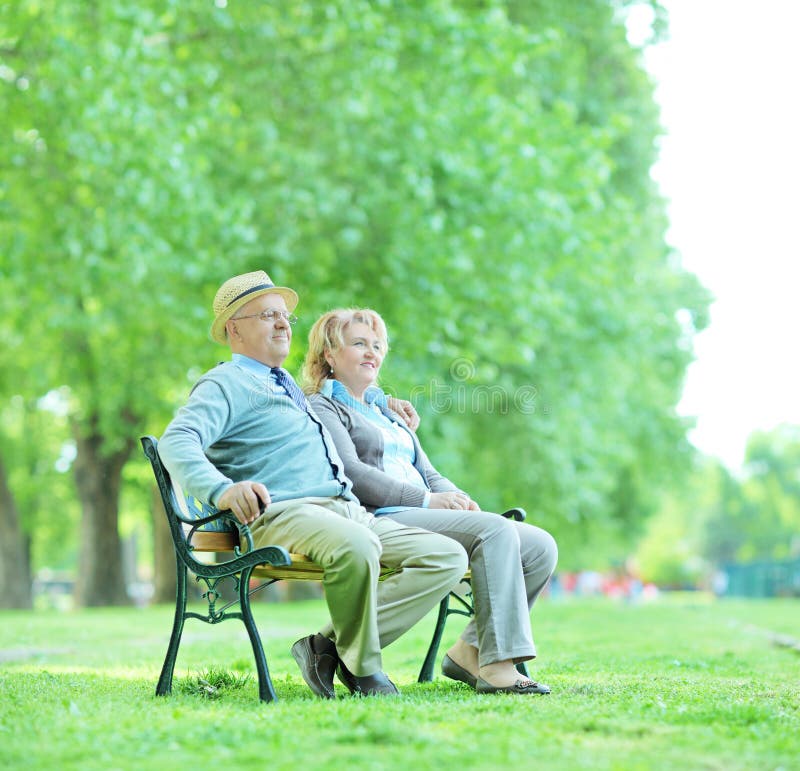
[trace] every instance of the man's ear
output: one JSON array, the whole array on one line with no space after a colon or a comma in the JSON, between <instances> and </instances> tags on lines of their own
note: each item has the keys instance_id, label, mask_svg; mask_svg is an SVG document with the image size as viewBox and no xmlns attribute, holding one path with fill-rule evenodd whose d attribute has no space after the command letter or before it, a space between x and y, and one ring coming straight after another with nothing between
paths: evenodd
<instances>
[{"instance_id":1,"label":"man's ear","mask_svg":"<svg viewBox=\"0 0 800 771\"><path fill-rule=\"evenodd\" d=\"M229 339L241 339L234 319L229 319L226 323L226 331Z\"/></svg>"}]
</instances>

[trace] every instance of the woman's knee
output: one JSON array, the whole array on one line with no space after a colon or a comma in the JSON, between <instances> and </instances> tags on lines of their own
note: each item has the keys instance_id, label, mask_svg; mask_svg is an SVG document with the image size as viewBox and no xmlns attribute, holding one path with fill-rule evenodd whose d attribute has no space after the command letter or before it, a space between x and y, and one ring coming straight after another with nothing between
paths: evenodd
<instances>
[{"instance_id":1,"label":"woman's knee","mask_svg":"<svg viewBox=\"0 0 800 771\"><path fill-rule=\"evenodd\" d=\"M558 558L558 546L552 535L543 529L535 526L522 524L520 528L520 538L522 545L521 552L523 556L523 563L527 566L535 566L540 569L545 568L551 574L555 569Z\"/></svg>"},{"instance_id":2,"label":"woman's knee","mask_svg":"<svg viewBox=\"0 0 800 771\"><path fill-rule=\"evenodd\" d=\"M474 566L481 562L488 565L492 565L509 559L509 555L519 554L521 545L518 533L514 522L496 514L485 512L479 512L480 519L473 520L469 531L470 536L462 541L469 557L470 564Z\"/></svg>"},{"instance_id":3,"label":"woman's knee","mask_svg":"<svg viewBox=\"0 0 800 771\"><path fill-rule=\"evenodd\" d=\"M486 518L484 523L482 541L488 541L492 540L502 543L502 548L510 553L521 548L521 543L518 529L515 522L500 515L490 514Z\"/></svg>"}]
</instances>

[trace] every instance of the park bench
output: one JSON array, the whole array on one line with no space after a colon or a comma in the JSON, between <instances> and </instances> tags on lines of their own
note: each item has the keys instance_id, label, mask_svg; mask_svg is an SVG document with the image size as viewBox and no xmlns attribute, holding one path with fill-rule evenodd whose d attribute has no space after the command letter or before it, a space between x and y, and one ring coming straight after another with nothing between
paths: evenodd
<instances>
[{"instance_id":1,"label":"park bench","mask_svg":"<svg viewBox=\"0 0 800 771\"><path fill-rule=\"evenodd\" d=\"M186 496L161 462L156 438L146 435L141 440L144 452L151 464L167 516L176 559L177 585L174 621L166 655L156 689L157 696L171 693L173 674L185 621L191 617L212 625L228 619L238 619L243 622L250 640L257 670L259 698L268 702L276 699L261 639L252 614L250 597L265 587L282 580L322 581L323 568L304 555L290 553L278 544L255 549L249 527L240 523L230 511L200 510L190 507ZM419 682L431 682L438 650L448 616L455 614L470 617L474 612L471 593L453 591L441 601L433 634L418 677ZM202 614L187 610L189 571L206 586L202 596L207 603L207 612ZM231 578L238 598L219 607L221 582ZM503 515L520 521L526 517L523 509L511 509ZM469 590L470 574L468 570L463 578ZM384 568L381 573L381 580L393 571ZM197 559L199 553L214 556L203 560ZM220 554L231 554L229 559L219 560ZM527 677L525 664L517 667ZM255 586L250 585L260 579L264 579ZM247 545L244 551L241 547L242 541Z\"/></svg>"}]
</instances>

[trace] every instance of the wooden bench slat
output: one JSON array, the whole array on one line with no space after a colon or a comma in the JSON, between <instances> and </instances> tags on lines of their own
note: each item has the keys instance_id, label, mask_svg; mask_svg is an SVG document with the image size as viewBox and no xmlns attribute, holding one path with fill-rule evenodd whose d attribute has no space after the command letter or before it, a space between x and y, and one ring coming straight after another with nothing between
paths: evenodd
<instances>
[{"instance_id":1,"label":"wooden bench slat","mask_svg":"<svg viewBox=\"0 0 800 771\"><path fill-rule=\"evenodd\" d=\"M267 565L259 566L253 570L253 577L278 580L282 579L321 581L323 576L323 568L306 555L295 553L290 553L292 565L274 567ZM192 540L195 552L232 552L238 544L238 537L236 533L213 531L197 531ZM379 578L382 580L397 571L393 569L383 567ZM465 580L469 580L470 574L469 569L465 575Z\"/></svg>"},{"instance_id":2,"label":"wooden bench slat","mask_svg":"<svg viewBox=\"0 0 800 771\"><path fill-rule=\"evenodd\" d=\"M191 544L196 552L226 552L233 551L238 542L238 535L232 532L214 531L196 531L191 540Z\"/></svg>"}]
</instances>

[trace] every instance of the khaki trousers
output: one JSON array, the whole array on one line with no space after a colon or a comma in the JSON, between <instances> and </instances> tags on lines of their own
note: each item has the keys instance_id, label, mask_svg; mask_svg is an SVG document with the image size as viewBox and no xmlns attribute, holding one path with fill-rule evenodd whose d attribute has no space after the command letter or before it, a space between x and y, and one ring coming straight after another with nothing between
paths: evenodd
<instances>
[{"instance_id":1,"label":"khaki trousers","mask_svg":"<svg viewBox=\"0 0 800 771\"><path fill-rule=\"evenodd\" d=\"M374 517L357 503L339 498L303 498L272 503L251 526L255 547L277 544L292 552L305 554L323 567L323 586L332 624L320 632L333 639L340 657L351 672L359 677L382 671L381 649L399 637L420 619L459 583L466 569L467 557L463 547L448 537L401 524L386 517ZM382 565L399 571L379 583L378 576Z\"/></svg>"}]
</instances>

